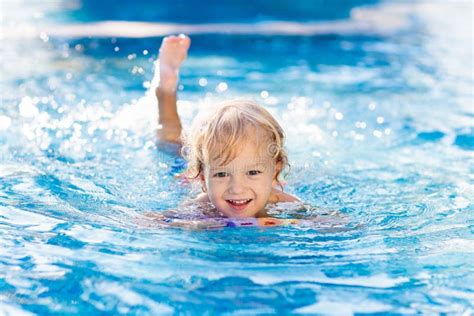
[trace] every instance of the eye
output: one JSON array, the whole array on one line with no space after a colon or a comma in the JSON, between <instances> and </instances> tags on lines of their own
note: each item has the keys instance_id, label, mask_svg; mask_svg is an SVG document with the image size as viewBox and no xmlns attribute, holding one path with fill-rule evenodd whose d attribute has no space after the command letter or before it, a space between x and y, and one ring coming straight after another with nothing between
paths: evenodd
<instances>
[{"instance_id":1,"label":"eye","mask_svg":"<svg viewBox=\"0 0 474 316\"><path fill-rule=\"evenodd\" d=\"M248 175L253 176L263 173L261 171L257 170L251 170L247 172Z\"/></svg>"},{"instance_id":2,"label":"eye","mask_svg":"<svg viewBox=\"0 0 474 316\"><path fill-rule=\"evenodd\" d=\"M217 177L220 178L225 177L229 174L226 172L218 172L214 174L213 177Z\"/></svg>"}]
</instances>

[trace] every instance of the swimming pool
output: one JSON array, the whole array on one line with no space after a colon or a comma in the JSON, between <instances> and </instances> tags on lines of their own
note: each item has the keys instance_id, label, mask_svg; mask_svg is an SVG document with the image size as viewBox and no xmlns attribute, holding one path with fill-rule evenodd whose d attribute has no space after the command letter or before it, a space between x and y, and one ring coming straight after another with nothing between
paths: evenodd
<instances>
[{"instance_id":1,"label":"swimming pool","mask_svg":"<svg viewBox=\"0 0 474 316\"><path fill-rule=\"evenodd\" d=\"M234 0L226 12L219 1L210 1L207 8L195 1L159 2L140 1L115 8L107 1L60 2L3 3L0 119L0 315L59 314L289 314L436 313L465 314L474 313L473 212L474 135L472 33L472 4L468 2L387 2L350 0L328 8L328 1L277 1L271 6L260 0L249 6ZM152 98L142 98L149 86L162 28L171 31L187 30L194 40L181 76L180 109L186 126L210 102L243 95L265 104L277 117L287 132L291 168L286 189L319 210L337 210L350 220L343 228L324 225L283 227L267 229L248 228L203 232L165 230L142 224L145 212L177 208L193 189L172 177L173 156L156 148L154 132L156 113ZM114 21L112 32L99 21ZM126 24L123 20L146 22L150 24Z\"/></svg>"}]
</instances>

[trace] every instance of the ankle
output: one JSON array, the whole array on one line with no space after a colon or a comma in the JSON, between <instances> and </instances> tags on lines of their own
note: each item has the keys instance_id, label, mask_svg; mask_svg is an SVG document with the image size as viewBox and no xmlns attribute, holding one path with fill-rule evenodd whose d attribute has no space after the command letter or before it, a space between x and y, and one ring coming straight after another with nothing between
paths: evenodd
<instances>
[{"instance_id":1,"label":"ankle","mask_svg":"<svg viewBox=\"0 0 474 316\"><path fill-rule=\"evenodd\" d=\"M164 94L176 94L177 86L177 84L173 82L166 82L160 81L160 83L156 89L155 91L157 95L159 93Z\"/></svg>"},{"instance_id":2,"label":"ankle","mask_svg":"<svg viewBox=\"0 0 474 316\"><path fill-rule=\"evenodd\" d=\"M179 74L177 70L170 70L160 69L160 79L159 84L157 88L158 89L162 90L164 92L175 92L176 90L179 78Z\"/></svg>"}]
</instances>

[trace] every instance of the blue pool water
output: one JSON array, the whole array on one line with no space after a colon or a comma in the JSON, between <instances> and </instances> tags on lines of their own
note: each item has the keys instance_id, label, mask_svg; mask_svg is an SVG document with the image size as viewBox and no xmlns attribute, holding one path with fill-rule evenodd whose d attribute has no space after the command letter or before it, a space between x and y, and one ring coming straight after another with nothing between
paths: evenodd
<instances>
[{"instance_id":1,"label":"blue pool water","mask_svg":"<svg viewBox=\"0 0 474 316\"><path fill-rule=\"evenodd\" d=\"M344 315L374 313L411 314L474 314L474 214L474 140L472 3L468 1L339 1L279 1L229 2L225 8L221 1L210 1L206 6L196 1L139 1L118 6L110 1L58 1L2 2L0 137L0 315L63 314L199 315L206 314L329 314ZM212 231L187 231L157 228L144 214L176 208L193 193L193 188L172 177L173 155L155 147L156 110L153 98L146 95L162 35L163 23L173 23L168 32L186 29L194 41L181 75L180 108L186 127L207 104L237 96L252 97L273 111L286 130L292 168L285 188L319 211L336 210L348 220L344 225L320 224L263 229L253 228ZM101 21L114 21L114 29L109 32ZM124 20L150 24L123 24ZM234 23L224 27L214 23Z\"/></svg>"}]
</instances>

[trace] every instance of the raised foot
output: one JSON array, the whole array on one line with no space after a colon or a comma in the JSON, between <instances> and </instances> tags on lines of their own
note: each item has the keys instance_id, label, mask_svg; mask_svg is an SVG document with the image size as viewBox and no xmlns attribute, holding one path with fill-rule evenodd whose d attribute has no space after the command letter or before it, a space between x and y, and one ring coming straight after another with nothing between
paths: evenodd
<instances>
[{"instance_id":1,"label":"raised foot","mask_svg":"<svg viewBox=\"0 0 474 316\"><path fill-rule=\"evenodd\" d=\"M176 36L168 36L163 39L159 52L159 70L160 82L157 88L164 92L175 92L179 76L179 70L187 55L191 42L190 38L183 34ZM156 72L154 76L158 75Z\"/></svg>"}]
</instances>

